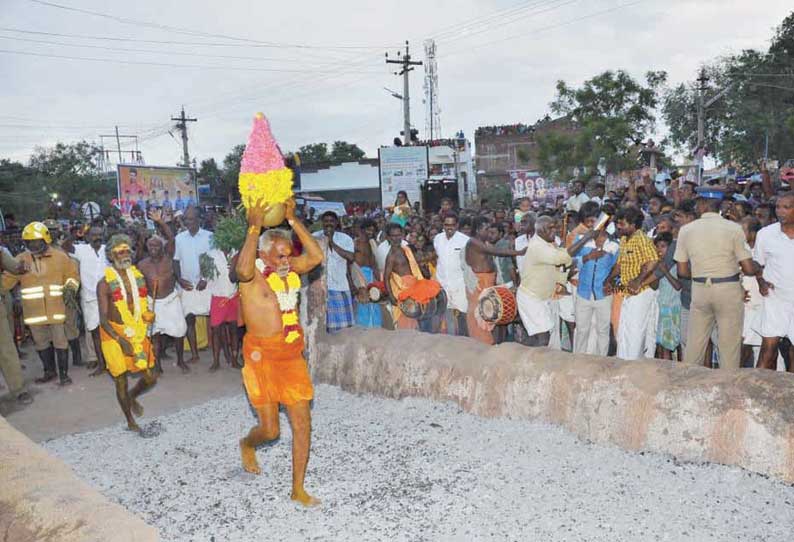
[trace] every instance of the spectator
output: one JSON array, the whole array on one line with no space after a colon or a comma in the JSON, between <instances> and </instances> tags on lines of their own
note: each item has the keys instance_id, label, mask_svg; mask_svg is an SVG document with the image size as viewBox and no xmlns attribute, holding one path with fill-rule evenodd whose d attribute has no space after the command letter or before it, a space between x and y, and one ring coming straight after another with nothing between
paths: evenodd
<instances>
[{"instance_id":1,"label":"spectator","mask_svg":"<svg viewBox=\"0 0 794 542\"><path fill-rule=\"evenodd\" d=\"M333 211L327 211L321 215L322 230L313 234L318 240L325 255L325 262L327 277L326 285L327 289L326 328L329 333L333 333L354 325L352 300L350 286L348 279L348 263L353 262L355 257L355 249L353 239L348 235L339 231L339 217Z\"/></svg>"},{"instance_id":2,"label":"spectator","mask_svg":"<svg viewBox=\"0 0 794 542\"><path fill-rule=\"evenodd\" d=\"M445 317L447 333L453 335L467 335L465 318L468 308L468 303L462 265L462 255L468 242L469 237L458 231L458 217L450 211L443 219L443 232L439 233L433 240L434 249L438 257L438 263L435 276L447 295L447 311Z\"/></svg>"}]
</instances>

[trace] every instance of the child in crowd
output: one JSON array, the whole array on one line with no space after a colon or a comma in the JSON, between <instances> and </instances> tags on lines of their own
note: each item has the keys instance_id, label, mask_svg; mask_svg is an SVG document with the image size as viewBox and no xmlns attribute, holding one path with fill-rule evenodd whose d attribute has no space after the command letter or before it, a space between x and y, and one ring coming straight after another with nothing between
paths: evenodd
<instances>
[{"instance_id":1,"label":"child in crowd","mask_svg":"<svg viewBox=\"0 0 794 542\"><path fill-rule=\"evenodd\" d=\"M662 272L663 276L659 281L657 302L659 307L659 315L657 327L657 345L656 358L672 360L674 351L679 361L682 359L680 346L681 342L681 303L680 296L681 284L677 277L676 267L669 268L665 263L665 257L673 240L671 232L665 232L657 235L654 242L660 261L658 269Z\"/></svg>"}]
</instances>

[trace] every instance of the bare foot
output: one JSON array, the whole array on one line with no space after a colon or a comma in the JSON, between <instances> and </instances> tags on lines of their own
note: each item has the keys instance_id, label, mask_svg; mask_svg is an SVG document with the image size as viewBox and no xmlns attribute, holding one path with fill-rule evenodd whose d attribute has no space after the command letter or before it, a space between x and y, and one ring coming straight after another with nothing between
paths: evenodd
<instances>
[{"instance_id":1,"label":"bare foot","mask_svg":"<svg viewBox=\"0 0 794 542\"><path fill-rule=\"evenodd\" d=\"M219 370L220 366L218 362L213 362L209 368L209 372L212 373L217 372L215 371Z\"/></svg>"},{"instance_id":2,"label":"bare foot","mask_svg":"<svg viewBox=\"0 0 794 542\"><path fill-rule=\"evenodd\" d=\"M262 473L256 458L255 449L245 443L245 439L241 439L239 442L243 467L245 471L258 475Z\"/></svg>"},{"instance_id":3,"label":"bare foot","mask_svg":"<svg viewBox=\"0 0 794 542\"><path fill-rule=\"evenodd\" d=\"M235 369L241 369L244 367L238 362L239 361L235 358L233 362L231 363L231 367Z\"/></svg>"},{"instance_id":4,"label":"bare foot","mask_svg":"<svg viewBox=\"0 0 794 542\"><path fill-rule=\"evenodd\" d=\"M311 507L318 506L322 503L320 500L308 494L305 490L301 489L302 490L293 490L291 496L291 500L295 501L305 507Z\"/></svg>"},{"instance_id":5,"label":"bare foot","mask_svg":"<svg viewBox=\"0 0 794 542\"><path fill-rule=\"evenodd\" d=\"M88 370L92 370L97 368L98 364L99 366L98 360L94 360L87 362L86 365L85 365Z\"/></svg>"},{"instance_id":6,"label":"bare foot","mask_svg":"<svg viewBox=\"0 0 794 542\"><path fill-rule=\"evenodd\" d=\"M188 361L189 363L194 364L198 363L200 360L201 359L197 356L192 356Z\"/></svg>"},{"instance_id":7,"label":"bare foot","mask_svg":"<svg viewBox=\"0 0 794 542\"><path fill-rule=\"evenodd\" d=\"M90 377L94 377L102 375L105 371L105 368L102 366L98 366L94 371L89 374Z\"/></svg>"},{"instance_id":8,"label":"bare foot","mask_svg":"<svg viewBox=\"0 0 794 542\"><path fill-rule=\"evenodd\" d=\"M144 412L144 410L142 406L137 400L133 399L130 404L131 411L135 416L139 418L143 416Z\"/></svg>"},{"instance_id":9,"label":"bare foot","mask_svg":"<svg viewBox=\"0 0 794 542\"><path fill-rule=\"evenodd\" d=\"M183 362L182 364L177 364L183 374L187 374L191 371L189 367Z\"/></svg>"},{"instance_id":10,"label":"bare foot","mask_svg":"<svg viewBox=\"0 0 794 542\"><path fill-rule=\"evenodd\" d=\"M141 434L141 430L139 426L133 421L128 421L128 425L127 430Z\"/></svg>"}]
</instances>

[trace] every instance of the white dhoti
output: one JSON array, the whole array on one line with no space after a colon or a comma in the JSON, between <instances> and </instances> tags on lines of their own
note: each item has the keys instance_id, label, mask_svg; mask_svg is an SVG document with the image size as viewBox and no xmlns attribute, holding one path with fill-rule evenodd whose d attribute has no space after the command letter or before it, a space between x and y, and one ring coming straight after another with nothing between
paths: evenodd
<instances>
[{"instance_id":1,"label":"white dhoti","mask_svg":"<svg viewBox=\"0 0 794 542\"><path fill-rule=\"evenodd\" d=\"M655 299L655 292L649 288L639 294L624 297L621 308L617 337L617 357L627 360L633 360L640 359L645 351L646 339L650 323L652 307Z\"/></svg>"},{"instance_id":2,"label":"white dhoti","mask_svg":"<svg viewBox=\"0 0 794 542\"><path fill-rule=\"evenodd\" d=\"M187 328L181 300L175 289L167 297L157 300L153 303L152 297L148 297L149 309L154 309L155 315L155 320L152 326L151 335L161 334L176 338L180 338L185 336Z\"/></svg>"},{"instance_id":3,"label":"white dhoti","mask_svg":"<svg viewBox=\"0 0 794 542\"><path fill-rule=\"evenodd\" d=\"M532 295L525 292L519 288L516 297L519 315L526 331L531 336L551 331L554 327L554 322L555 318L552 314L550 304L551 300L542 300Z\"/></svg>"},{"instance_id":4,"label":"white dhoti","mask_svg":"<svg viewBox=\"0 0 794 542\"><path fill-rule=\"evenodd\" d=\"M185 290L180 290L181 301L183 316L191 315L198 316L208 316L210 311L211 299L211 293L207 287L203 291L199 291L195 289L189 291Z\"/></svg>"},{"instance_id":5,"label":"white dhoti","mask_svg":"<svg viewBox=\"0 0 794 542\"><path fill-rule=\"evenodd\" d=\"M81 297L81 308L86 331L92 331L98 328L100 322L100 318L98 304L98 300L95 298L90 300Z\"/></svg>"},{"instance_id":6,"label":"white dhoti","mask_svg":"<svg viewBox=\"0 0 794 542\"><path fill-rule=\"evenodd\" d=\"M447 296L447 309L455 309L465 314L468 310L468 298L466 292L465 284L461 283L460 285L452 286L442 286Z\"/></svg>"}]
</instances>

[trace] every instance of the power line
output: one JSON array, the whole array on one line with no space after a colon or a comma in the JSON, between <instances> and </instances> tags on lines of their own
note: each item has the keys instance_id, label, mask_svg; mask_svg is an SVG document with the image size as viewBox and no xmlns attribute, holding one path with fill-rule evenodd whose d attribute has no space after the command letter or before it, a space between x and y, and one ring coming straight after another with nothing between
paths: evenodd
<instances>
[{"instance_id":1,"label":"power line","mask_svg":"<svg viewBox=\"0 0 794 542\"><path fill-rule=\"evenodd\" d=\"M13 54L28 56L86 61L104 62L127 65L143 65L165 67L187 68L228 71L251 71L285 73L306 73L309 71L316 73L336 73L336 70L317 70L295 69L266 68L224 66L215 66L188 64L180 64L144 61L129 61L112 58L79 57L64 55L38 53L27 51L23 51L0 49L0 53ZM363 72L356 73L381 73L375 71Z\"/></svg>"},{"instance_id":2,"label":"power line","mask_svg":"<svg viewBox=\"0 0 794 542\"><path fill-rule=\"evenodd\" d=\"M112 51L138 53L145 53L174 56L188 56L206 58L213 58L237 60L250 60L259 62L266 61L279 61L283 62L296 61L303 61L306 59L288 58L256 57L252 56L218 55L177 51L172 51L130 48L115 47L87 44L78 44L27 38L23 38L8 36L0 36L0 39L19 41L49 45L83 48L107 51ZM329 66L332 64L328 63L324 66Z\"/></svg>"},{"instance_id":3,"label":"power line","mask_svg":"<svg viewBox=\"0 0 794 542\"><path fill-rule=\"evenodd\" d=\"M528 30L521 33L478 44L468 48L456 50L452 52L441 56L440 58L445 58L457 55L477 49L500 43L518 38L525 37L529 35L533 35L573 24L592 18L645 2L646 0L635 0L635 1L622 4L572 19L555 24Z\"/></svg>"},{"instance_id":4,"label":"power line","mask_svg":"<svg viewBox=\"0 0 794 542\"><path fill-rule=\"evenodd\" d=\"M287 48L313 49L382 49L382 46L337 46L294 44L265 41L242 37L211 33L145 21L79 8L59 4L42 0L28 0L31 2L45 6L113 20L120 23L158 29L188 35L210 37L243 42L260 44L265 46Z\"/></svg>"}]
</instances>

